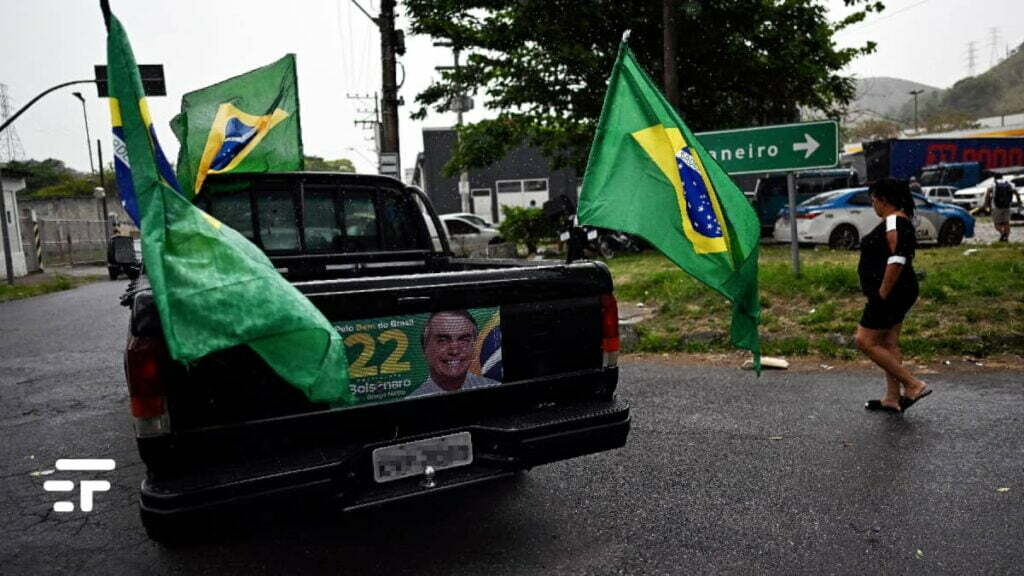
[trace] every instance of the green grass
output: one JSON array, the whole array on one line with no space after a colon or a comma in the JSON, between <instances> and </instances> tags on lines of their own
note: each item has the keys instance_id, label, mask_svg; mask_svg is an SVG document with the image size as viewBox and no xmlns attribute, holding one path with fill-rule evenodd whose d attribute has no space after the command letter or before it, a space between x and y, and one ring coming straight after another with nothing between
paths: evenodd
<instances>
[{"instance_id":1,"label":"green grass","mask_svg":"<svg viewBox=\"0 0 1024 576\"><path fill-rule=\"evenodd\" d=\"M5 284L0 285L0 302L11 301L74 288L83 284L103 279L101 276L77 277L70 277L58 275L53 278L38 282L11 285Z\"/></svg>"},{"instance_id":2,"label":"green grass","mask_svg":"<svg viewBox=\"0 0 1024 576\"><path fill-rule=\"evenodd\" d=\"M976 356L1024 350L1024 252L1018 246L980 246L976 252L964 256L965 247L919 249L914 268L923 274L920 298L904 322L902 343L906 354L923 358L948 353ZM858 353L851 342L864 305L856 270L858 253L826 250L801 250L801 278L791 275L789 246L766 246L761 249L759 276L762 345L765 354L782 355L818 354L831 358L854 358ZM695 352L720 352L732 349L728 341L730 305L723 297L694 280L656 252L649 251L642 254L617 257L607 262L614 278L617 297L624 302L643 302L659 312L642 326L635 350L654 352L678 351Z\"/></svg>"}]
</instances>

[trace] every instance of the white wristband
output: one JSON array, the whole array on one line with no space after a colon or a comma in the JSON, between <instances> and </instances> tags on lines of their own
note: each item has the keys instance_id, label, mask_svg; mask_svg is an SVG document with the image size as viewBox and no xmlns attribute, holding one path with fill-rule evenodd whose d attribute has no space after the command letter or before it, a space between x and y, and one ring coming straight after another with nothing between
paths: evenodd
<instances>
[{"instance_id":1,"label":"white wristband","mask_svg":"<svg viewBox=\"0 0 1024 576\"><path fill-rule=\"evenodd\" d=\"M887 265L889 264L893 264L906 265L906 258L903 256L894 255L894 256L889 257L887 261Z\"/></svg>"},{"instance_id":2,"label":"white wristband","mask_svg":"<svg viewBox=\"0 0 1024 576\"><path fill-rule=\"evenodd\" d=\"M887 232L896 230L897 215L893 214L886 217L886 230Z\"/></svg>"}]
</instances>

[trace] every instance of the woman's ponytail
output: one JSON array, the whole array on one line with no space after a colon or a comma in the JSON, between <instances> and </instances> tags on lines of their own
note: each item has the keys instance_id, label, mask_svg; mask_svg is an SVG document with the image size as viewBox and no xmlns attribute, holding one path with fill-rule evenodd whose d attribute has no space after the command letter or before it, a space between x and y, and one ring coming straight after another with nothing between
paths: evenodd
<instances>
[{"instance_id":1,"label":"woman's ponytail","mask_svg":"<svg viewBox=\"0 0 1024 576\"><path fill-rule=\"evenodd\" d=\"M915 201L909 187L909 182L899 182L899 189L901 201L899 205L902 206L903 211L908 218L913 218L915 207Z\"/></svg>"}]
</instances>

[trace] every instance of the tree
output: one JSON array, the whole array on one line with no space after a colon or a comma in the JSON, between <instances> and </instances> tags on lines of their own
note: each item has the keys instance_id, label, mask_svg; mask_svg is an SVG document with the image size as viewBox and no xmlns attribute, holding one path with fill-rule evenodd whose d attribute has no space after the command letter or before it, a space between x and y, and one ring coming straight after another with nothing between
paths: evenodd
<instances>
[{"instance_id":1,"label":"tree","mask_svg":"<svg viewBox=\"0 0 1024 576\"><path fill-rule=\"evenodd\" d=\"M472 94L485 94L485 106L498 117L462 127L459 144L445 171L452 173L462 168L488 165L525 140L541 149L556 167L570 166L582 172L603 101L606 82L616 55L623 30L632 29L630 47L654 79L662 77L662 0L523 0L504 2L492 0L405 0L413 32L445 39L469 57L460 71L449 70L416 98L421 108L412 116L423 119L431 108L440 112L460 88ZM872 42L856 48L837 49L832 34L883 9L882 3L869 0L843 0L856 11L836 25L828 21L825 7L814 0L713 2L706 0L678 2L677 41L682 114L694 131L794 121L798 110L805 107L834 117L854 97L854 81L839 73L855 57L875 50Z\"/></svg>"},{"instance_id":2,"label":"tree","mask_svg":"<svg viewBox=\"0 0 1024 576\"><path fill-rule=\"evenodd\" d=\"M554 238L557 234L554 224L546 217L541 209L510 206L502 206L504 219L498 228L501 235L506 240L517 245L525 245L528 253L532 254L536 252L539 244L544 240Z\"/></svg>"},{"instance_id":3,"label":"tree","mask_svg":"<svg viewBox=\"0 0 1024 576\"><path fill-rule=\"evenodd\" d=\"M899 136L901 129L899 125L895 122L877 119L867 119L848 127L845 131L846 140L852 142L862 142L895 138Z\"/></svg>"},{"instance_id":4,"label":"tree","mask_svg":"<svg viewBox=\"0 0 1024 576\"><path fill-rule=\"evenodd\" d=\"M974 116L966 112L960 110L949 108L942 108L937 110L931 111L924 115L923 122L926 133L939 133L957 130L975 129L980 127Z\"/></svg>"},{"instance_id":5,"label":"tree","mask_svg":"<svg viewBox=\"0 0 1024 576\"><path fill-rule=\"evenodd\" d=\"M18 194L25 196L46 197L92 197L95 188L101 185L98 176L79 172L65 165L63 161L51 158L40 161L36 160L14 161L5 164L4 169L15 170L26 174L26 188ZM117 193L116 181L113 175L113 165L108 163L107 194L116 197Z\"/></svg>"},{"instance_id":6,"label":"tree","mask_svg":"<svg viewBox=\"0 0 1024 576\"><path fill-rule=\"evenodd\" d=\"M346 172L351 173L356 172L354 164L348 158L342 158L334 160L327 160L318 156L304 156L304 168L306 171L323 172Z\"/></svg>"},{"instance_id":7,"label":"tree","mask_svg":"<svg viewBox=\"0 0 1024 576\"><path fill-rule=\"evenodd\" d=\"M46 187L58 185L68 180L85 176L69 167L61 160L50 158L41 161L37 160L13 161L7 163L3 168L27 174L25 193L29 194Z\"/></svg>"}]
</instances>

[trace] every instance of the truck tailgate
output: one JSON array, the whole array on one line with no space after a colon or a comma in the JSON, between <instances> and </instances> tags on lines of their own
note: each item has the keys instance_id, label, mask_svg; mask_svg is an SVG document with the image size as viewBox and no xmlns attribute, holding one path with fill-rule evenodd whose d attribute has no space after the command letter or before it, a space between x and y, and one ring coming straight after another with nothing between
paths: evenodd
<instances>
[{"instance_id":1,"label":"truck tailgate","mask_svg":"<svg viewBox=\"0 0 1024 576\"><path fill-rule=\"evenodd\" d=\"M364 403L356 406L312 404L298 391L279 379L251 350L241 347L215 354L182 371L168 383L168 404L172 433L177 436L215 429L228 429L244 423L250 431L254 422L297 430L304 427L298 420L313 424L315 414L358 427L380 421L381 409L390 407L388 418L400 417L402 412L427 409L457 420L494 415L515 406L581 395L579 386L590 387L609 398L615 382L602 363L602 318L601 295L612 292L610 277L602 264L583 263L568 265L511 267L480 270L304 282L296 284L333 323L419 315L443 310L493 308L500 310L501 354L504 371L500 386L445 395L444 402L435 397ZM396 411L396 404L410 405L407 409Z\"/></svg>"}]
</instances>

